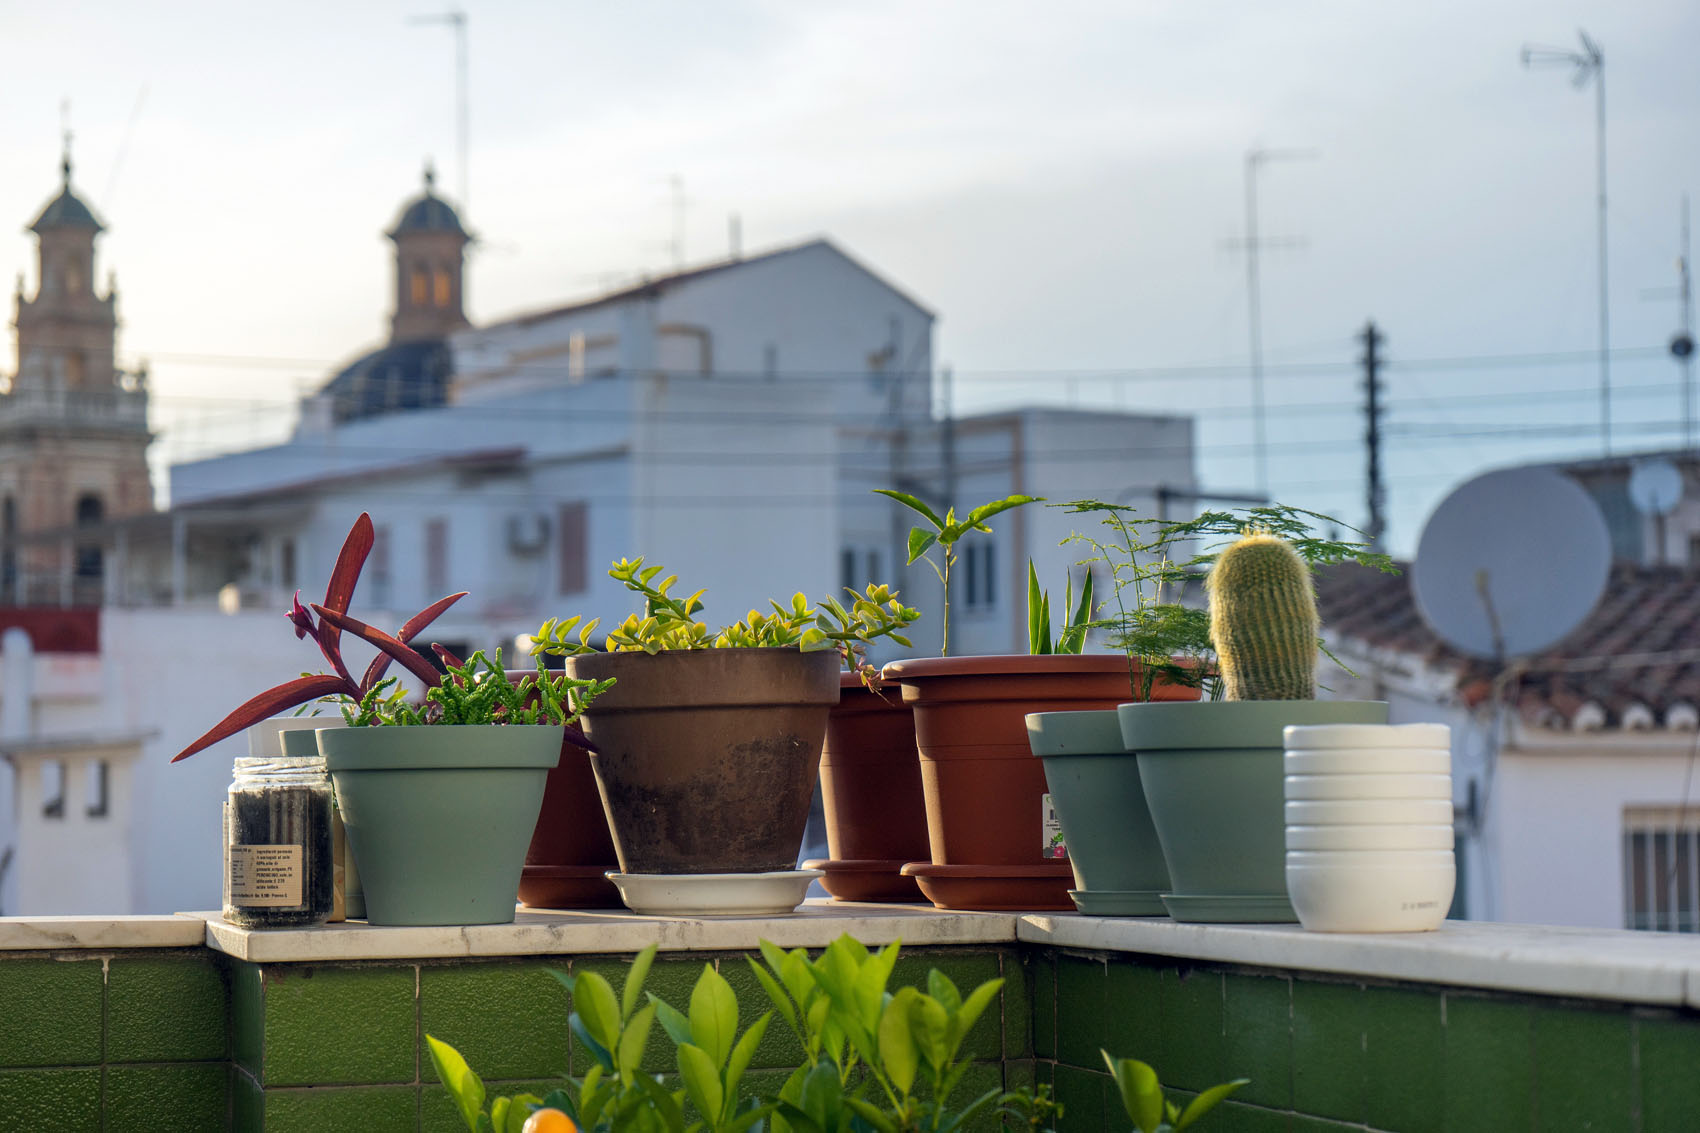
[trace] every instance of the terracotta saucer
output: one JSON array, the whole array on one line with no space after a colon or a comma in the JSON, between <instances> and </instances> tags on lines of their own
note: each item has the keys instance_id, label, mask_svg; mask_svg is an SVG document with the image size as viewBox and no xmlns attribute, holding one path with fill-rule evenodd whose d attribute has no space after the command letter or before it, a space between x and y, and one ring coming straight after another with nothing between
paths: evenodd
<instances>
[{"instance_id":1,"label":"terracotta saucer","mask_svg":"<svg viewBox=\"0 0 1700 1133\"><path fill-rule=\"evenodd\" d=\"M902 866L901 875L915 878L924 894L937 908L957 910L1034 911L1072 911L1076 908L1068 893L1075 885L1071 864L1065 860L1031 865L936 865L930 862L912 862Z\"/></svg>"},{"instance_id":2,"label":"terracotta saucer","mask_svg":"<svg viewBox=\"0 0 1700 1133\"><path fill-rule=\"evenodd\" d=\"M821 886L834 898L842 901L888 903L914 903L926 900L914 879L899 874L908 859L811 859L800 864L802 868L823 870L825 875L820 879Z\"/></svg>"},{"instance_id":3,"label":"terracotta saucer","mask_svg":"<svg viewBox=\"0 0 1700 1133\"><path fill-rule=\"evenodd\" d=\"M552 865L525 865L518 891L519 902L527 908L546 909L624 908L618 888L604 875L615 866L611 863L604 865L582 866Z\"/></svg>"}]
</instances>

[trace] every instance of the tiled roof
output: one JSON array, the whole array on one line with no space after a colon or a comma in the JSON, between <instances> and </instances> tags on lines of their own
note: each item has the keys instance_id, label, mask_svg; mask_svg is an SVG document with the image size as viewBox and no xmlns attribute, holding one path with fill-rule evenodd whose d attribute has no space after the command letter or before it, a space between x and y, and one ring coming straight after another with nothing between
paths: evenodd
<instances>
[{"instance_id":1,"label":"tiled roof","mask_svg":"<svg viewBox=\"0 0 1700 1133\"><path fill-rule=\"evenodd\" d=\"M1523 719L1532 725L1588 731L1603 728L1695 728L1700 721L1700 577L1679 568L1650 568L1618 563L1597 606L1577 629L1548 651L1503 666L1466 656L1442 642L1420 617L1409 583L1409 564L1400 564L1404 574L1389 575L1349 564L1318 571L1318 603L1327 639L1351 649L1390 650L1421 661L1431 670L1455 675L1456 699L1471 706L1492 698L1497 680Z\"/></svg>"}]
</instances>

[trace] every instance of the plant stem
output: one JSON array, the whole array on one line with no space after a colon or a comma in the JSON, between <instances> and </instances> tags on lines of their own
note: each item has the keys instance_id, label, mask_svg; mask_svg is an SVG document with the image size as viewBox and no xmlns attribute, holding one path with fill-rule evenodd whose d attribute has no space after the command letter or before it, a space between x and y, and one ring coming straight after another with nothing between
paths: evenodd
<instances>
[{"instance_id":1,"label":"plant stem","mask_svg":"<svg viewBox=\"0 0 1700 1133\"><path fill-rule=\"evenodd\" d=\"M944 591L943 608L943 628L941 650L940 657L948 656L948 648L950 621L950 571L955 556L951 547L945 546L943 556L944 563L942 577Z\"/></svg>"}]
</instances>

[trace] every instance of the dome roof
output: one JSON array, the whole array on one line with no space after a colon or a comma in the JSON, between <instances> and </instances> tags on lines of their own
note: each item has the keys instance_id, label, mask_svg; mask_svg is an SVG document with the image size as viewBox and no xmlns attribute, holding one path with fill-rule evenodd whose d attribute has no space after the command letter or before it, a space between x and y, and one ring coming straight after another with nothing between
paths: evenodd
<instances>
[{"instance_id":1,"label":"dome roof","mask_svg":"<svg viewBox=\"0 0 1700 1133\"><path fill-rule=\"evenodd\" d=\"M70 186L71 165L68 156L62 164L64 179L60 194L52 200L29 226L29 230L39 233L49 230L71 228L84 228L99 232L104 228L87 205L73 193Z\"/></svg>"},{"instance_id":2,"label":"dome roof","mask_svg":"<svg viewBox=\"0 0 1700 1133\"><path fill-rule=\"evenodd\" d=\"M445 405L453 358L444 339L430 339L389 345L367 353L343 369L321 388L320 393L332 398L332 417L339 423L384 415L388 413Z\"/></svg>"},{"instance_id":3,"label":"dome roof","mask_svg":"<svg viewBox=\"0 0 1700 1133\"><path fill-rule=\"evenodd\" d=\"M388 235L392 238L414 232L445 232L467 237L467 233L454 209L434 192L435 171L427 164L424 176L424 190L422 195L405 205L395 225Z\"/></svg>"}]
</instances>

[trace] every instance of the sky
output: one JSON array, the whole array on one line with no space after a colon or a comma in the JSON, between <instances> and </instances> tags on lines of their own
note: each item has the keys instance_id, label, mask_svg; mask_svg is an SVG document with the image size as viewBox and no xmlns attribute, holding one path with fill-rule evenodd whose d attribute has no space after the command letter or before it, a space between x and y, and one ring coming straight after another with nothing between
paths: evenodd
<instances>
[{"instance_id":1,"label":"sky","mask_svg":"<svg viewBox=\"0 0 1700 1133\"><path fill-rule=\"evenodd\" d=\"M0 270L34 273L26 225L57 190L62 104L68 99L77 190L107 221L100 262L119 276L122 362L151 361L158 465L281 436L294 398L386 334L391 263L382 232L417 189L427 157L479 238L467 275L474 321L575 298L672 264L672 176L683 181L687 262L723 257L736 213L747 252L826 234L939 313L934 360L955 369L958 412L1041 403L1194 414L1201 483L1223 493L1256 488L1244 261L1231 242L1244 234L1245 152L1254 147L1304 149L1313 157L1267 164L1259 180L1261 234L1291 239L1261 260L1269 492L1360 525L1366 519L1358 332L1372 318L1384 335L1389 547L1408 555L1435 503L1479 470L1519 461L1600 454L1594 89L1518 62L1525 42L1572 47L1584 27L1606 52L1614 452L1682 444L1682 371L1662 350L1680 320L1676 300L1645 293L1676 284L1681 196L1700 189L1700 7L1687 0L1599 3L1110 2L967 0L469 3L470 185L463 185L456 151L454 41L431 0L255 6L164 1L1 6Z\"/></svg>"}]
</instances>

